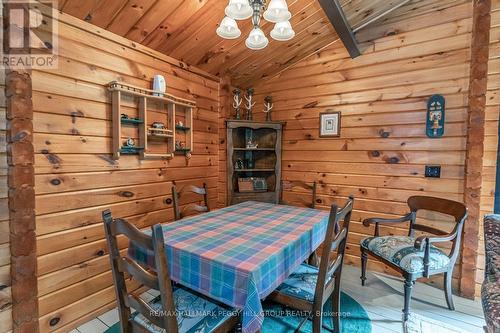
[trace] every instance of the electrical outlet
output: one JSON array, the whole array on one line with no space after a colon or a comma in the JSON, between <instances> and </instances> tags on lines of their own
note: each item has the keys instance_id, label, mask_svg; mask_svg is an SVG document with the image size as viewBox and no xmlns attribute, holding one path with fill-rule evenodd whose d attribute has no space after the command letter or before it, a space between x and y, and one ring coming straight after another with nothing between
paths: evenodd
<instances>
[{"instance_id":1,"label":"electrical outlet","mask_svg":"<svg viewBox=\"0 0 500 333\"><path fill-rule=\"evenodd\" d=\"M432 178L440 178L441 176L441 166L426 166L425 169L425 177Z\"/></svg>"}]
</instances>

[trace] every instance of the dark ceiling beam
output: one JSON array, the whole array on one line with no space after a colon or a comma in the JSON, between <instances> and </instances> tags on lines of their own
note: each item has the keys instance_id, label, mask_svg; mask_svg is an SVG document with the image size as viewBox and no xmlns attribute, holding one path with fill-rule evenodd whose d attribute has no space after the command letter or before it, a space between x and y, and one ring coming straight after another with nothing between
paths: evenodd
<instances>
[{"instance_id":1,"label":"dark ceiling beam","mask_svg":"<svg viewBox=\"0 0 500 333\"><path fill-rule=\"evenodd\" d=\"M355 38L354 34L350 25L345 16L341 6L338 0L318 0L328 18L331 23L335 29L338 35L351 56L351 58L355 58L361 55L358 44Z\"/></svg>"}]
</instances>

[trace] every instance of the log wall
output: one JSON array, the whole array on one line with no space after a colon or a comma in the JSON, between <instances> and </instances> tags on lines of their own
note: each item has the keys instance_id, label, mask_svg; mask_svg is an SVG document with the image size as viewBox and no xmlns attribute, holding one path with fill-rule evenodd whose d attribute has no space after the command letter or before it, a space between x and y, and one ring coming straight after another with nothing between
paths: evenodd
<instances>
[{"instance_id":1,"label":"log wall","mask_svg":"<svg viewBox=\"0 0 500 333\"><path fill-rule=\"evenodd\" d=\"M341 203L352 193L356 198L355 210L348 249L347 263L359 265L359 241L374 231L362 226L361 220L367 217L393 217L407 212L406 200L409 196L422 194L464 201L464 164L465 160L472 21L472 1L451 1L445 2L424 1L404 6L357 34L364 55L352 60L340 42L310 57L269 80L264 80L255 87L260 112L264 95L271 95L275 102L273 120L286 121L284 136L283 180L319 181L319 206L326 208L333 202ZM438 139L427 138L425 134L426 102L432 94L444 94L447 104L445 136ZM342 111L341 138L319 138L319 113L327 111ZM420 216L430 224L450 231L454 224L440 216L425 213ZM441 179L424 178L425 165L442 165ZM306 194L290 190L285 192L285 200L299 203ZM484 142L486 152L496 148L496 139L489 135ZM459 260L455 269L454 286L457 290L461 269ZM374 261L370 261L370 269L385 271L390 269ZM384 231L396 234L404 234L406 229L390 227ZM493 182L484 182L483 188L484 193L491 193ZM491 91L489 98L489 105L498 103L498 97ZM476 295L482 279L476 278ZM493 28L492 39L498 39L498 32ZM263 114L259 113L256 118L263 119Z\"/></svg>"},{"instance_id":2,"label":"log wall","mask_svg":"<svg viewBox=\"0 0 500 333\"><path fill-rule=\"evenodd\" d=\"M217 78L84 22L61 14L59 29L59 68L55 70L33 70L33 83L36 211L36 224L38 263L39 328L41 332L66 332L114 306L115 297L101 218L101 211L110 207L114 216L126 218L141 228L173 220L172 204L167 201L171 196L171 186L174 179L178 185L207 183L211 207L217 205L218 159L218 108L219 82ZM154 74L163 74L166 78L169 92L181 97L195 99L198 106L194 113L194 151L190 161L181 155L169 161L161 160L140 161L138 156L122 156L117 162L111 159L111 107L107 84L111 81L116 80L143 87L149 87ZM135 113L132 102L126 110L131 116ZM180 204L194 200L188 196ZM121 242L120 247L125 248L128 244Z\"/></svg>"}]
</instances>

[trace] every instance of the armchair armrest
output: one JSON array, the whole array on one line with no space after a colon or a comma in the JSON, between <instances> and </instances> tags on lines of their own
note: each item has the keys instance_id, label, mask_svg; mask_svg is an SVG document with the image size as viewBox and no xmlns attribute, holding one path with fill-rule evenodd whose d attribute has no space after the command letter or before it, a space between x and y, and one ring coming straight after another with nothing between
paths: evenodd
<instances>
[{"instance_id":1,"label":"armchair armrest","mask_svg":"<svg viewBox=\"0 0 500 333\"><path fill-rule=\"evenodd\" d=\"M432 243L439 243L443 242L454 241L454 245L452 251L449 256L451 259L457 255L457 249L455 245L456 240L461 232L461 228L462 224L458 223L450 234L439 236L433 236L425 235L417 237L414 243L414 247L420 251L424 250L424 256L423 260L424 268L424 277L429 278L429 271L430 251Z\"/></svg>"},{"instance_id":2,"label":"armchair armrest","mask_svg":"<svg viewBox=\"0 0 500 333\"><path fill-rule=\"evenodd\" d=\"M457 236L457 232L453 232L443 237L435 236L436 237L426 235L417 237L414 244L414 248L419 249L421 252L428 243L429 247L432 243L437 243L446 242L454 240Z\"/></svg>"},{"instance_id":3,"label":"armchair armrest","mask_svg":"<svg viewBox=\"0 0 500 333\"><path fill-rule=\"evenodd\" d=\"M412 221L414 217L414 213L412 212L408 214L399 218L394 219L376 218L370 218L366 219L362 222L365 227L369 227L371 224L375 224L375 237L379 236L379 225L382 224L403 223L403 222Z\"/></svg>"}]
</instances>

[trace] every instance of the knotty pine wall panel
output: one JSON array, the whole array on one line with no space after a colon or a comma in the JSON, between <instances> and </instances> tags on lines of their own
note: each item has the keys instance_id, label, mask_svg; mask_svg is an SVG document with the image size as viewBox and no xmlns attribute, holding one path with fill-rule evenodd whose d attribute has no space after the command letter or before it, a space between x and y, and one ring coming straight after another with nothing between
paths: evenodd
<instances>
[{"instance_id":1,"label":"knotty pine wall panel","mask_svg":"<svg viewBox=\"0 0 500 333\"><path fill-rule=\"evenodd\" d=\"M283 146L283 180L318 181L318 206L327 209L332 203L343 204L351 193L356 197L355 207L349 240L347 263L360 265L359 240L373 234L373 229L362 226L361 221L368 217L394 217L407 213L406 199L413 195L429 195L463 201L466 137L467 97L469 77L472 10L471 1L448 1L439 11L424 9L412 11L402 8L357 34L357 39L362 42L363 55L352 60L340 42L304 60L271 79L265 80L255 86L258 104L256 118L263 119L262 102L265 95L272 95L274 102L273 120L286 121ZM434 94L444 94L447 104L445 135L439 139L428 139L425 134L426 106L428 98ZM328 111L342 111L341 138L319 138L319 113ZM428 224L450 231L454 224L442 216L423 212L420 217ZM310 194L297 190L284 191L284 200L298 204L310 198ZM425 165L442 165L442 178L434 179L424 177ZM387 233L404 235L408 230L401 226L384 228ZM370 259L370 270L390 271L388 267ZM455 288L460 270L460 259L455 269ZM485 143L492 149L495 145L494 139ZM493 185L488 183L484 190L491 190Z\"/></svg>"},{"instance_id":2,"label":"knotty pine wall panel","mask_svg":"<svg viewBox=\"0 0 500 333\"><path fill-rule=\"evenodd\" d=\"M41 332L66 332L95 316L113 307L115 298L101 216L102 210L110 208L114 216L126 218L141 228L174 220L172 206L165 201L171 197L171 188L173 180L179 185L208 183L210 206L216 207L218 197L219 83L217 78L176 62L169 58L88 24L61 14L59 29L59 67L55 70L37 70L33 72L35 176L37 226L38 278L40 325ZM138 156L123 156L117 161L112 160L111 141L111 105L107 84L113 79L149 89L154 74L163 74L166 78L169 93L196 100L197 107L194 113L194 151L190 161L180 154L170 161L160 160L140 161ZM137 112L131 103L123 110L132 116ZM187 196L180 200L184 203L196 201L196 197ZM124 251L128 245L122 238L118 244ZM134 137L134 131L124 128L125 133ZM53 318L61 319L54 325L49 325ZM125 192L130 192L134 195L130 198ZM137 284L130 282L133 289Z\"/></svg>"}]
</instances>

